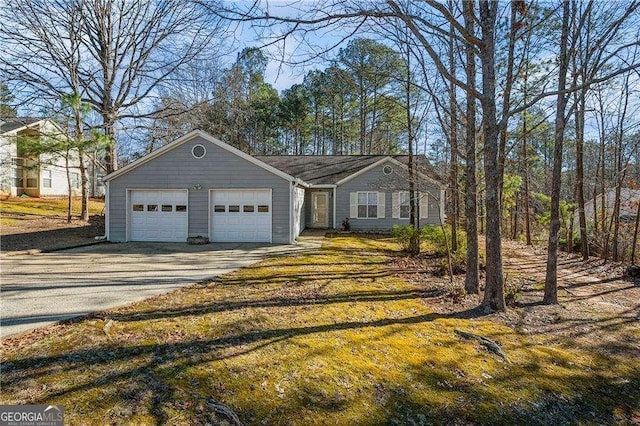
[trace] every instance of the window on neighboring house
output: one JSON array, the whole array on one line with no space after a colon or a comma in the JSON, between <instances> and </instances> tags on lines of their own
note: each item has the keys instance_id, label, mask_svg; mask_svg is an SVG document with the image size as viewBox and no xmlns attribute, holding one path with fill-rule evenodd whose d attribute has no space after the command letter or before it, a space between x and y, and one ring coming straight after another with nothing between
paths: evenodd
<instances>
[{"instance_id":1,"label":"window on neighboring house","mask_svg":"<svg viewBox=\"0 0 640 426\"><path fill-rule=\"evenodd\" d=\"M38 187L39 175L39 170L36 164L34 162L33 164L29 164L29 165L26 169L26 183L27 183L26 187L29 188L36 188ZM33 162L28 162L31 163Z\"/></svg>"},{"instance_id":2,"label":"window on neighboring house","mask_svg":"<svg viewBox=\"0 0 640 426\"><path fill-rule=\"evenodd\" d=\"M75 173L75 172L71 174L71 182L72 188L79 189L80 187L80 177L79 173Z\"/></svg>"},{"instance_id":3,"label":"window on neighboring house","mask_svg":"<svg viewBox=\"0 0 640 426\"><path fill-rule=\"evenodd\" d=\"M18 188L23 188L24 186L24 176L23 159L18 158L14 158L13 160L15 177L15 186Z\"/></svg>"},{"instance_id":4,"label":"window on neighboring house","mask_svg":"<svg viewBox=\"0 0 640 426\"><path fill-rule=\"evenodd\" d=\"M410 219L410 197L408 191L401 191L398 195L399 210L400 218L403 219Z\"/></svg>"},{"instance_id":5,"label":"window on neighboring house","mask_svg":"<svg viewBox=\"0 0 640 426\"><path fill-rule=\"evenodd\" d=\"M52 171L50 170L44 170L42 176L43 177L42 184L43 188L51 188L52 186Z\"/></svg>"},{"instance_id":6,"label":"window on neighboring house","mask_svg":"<svg viewBox=\"0 0 640 426\"><path fill-rule=\"evenodd\" d=\"M357 218L378 218L378 192L358 192L357 209Z\"/></svg>"}]
</instances>

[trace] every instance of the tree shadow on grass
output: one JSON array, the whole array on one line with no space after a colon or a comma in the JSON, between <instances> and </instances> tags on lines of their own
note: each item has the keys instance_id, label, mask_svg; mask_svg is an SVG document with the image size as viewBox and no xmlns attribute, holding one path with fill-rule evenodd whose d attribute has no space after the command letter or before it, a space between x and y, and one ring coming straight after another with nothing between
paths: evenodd
<instances>
[{"instance_id":1,"label":"tree shadow on grass","mask_svg":"<svg viewBox=\"0 0 640 426\"><path fill-rule=\"evenodd\" d=\"M51 391L33 403L44 403L70 394L89 392L101 387L130 379L147 377L154 372L169 369L174 372L181 371L189 367L209 362L234 358L292 338L348 330L359 330L400 325L413 325L453 316L432 313L399 318L386 318L369 321L355 321L300 327L248 331L240 334L232 334L210 339L168 343L125 345L114 343L77 350L71 350L61 355L25 357L14 361L3 362L2 386L5 392L18 388L24 383L54 374L66 373L104 368L114 364L119 367L85 381L80 375L74 385Z\"/></svg>"},{"instance_id":2,"label":"tree shadow on grass","mask_svg":"<svg viewBox=\"0 0 640 426\"><path fill-rule=\"evenodd\" d=\"M453 374L444 374L418 367L412 372L415 381L431 381L435 388L450 394L451 404L441 404L436 401L430 401L425 394L417 394L403 386L390 386L388 391L389 397L380 409L385 415L385 424L474 424L520 424L524 425L579 424L634 424L638 420L640 400L640 372L624 378L614 378L598 374L572 377L565 380L564 385L570 391L566 394L551 388L538 390L530 399L521 399L517 401L506 401L506 394L503 401L491 387L496 386L507 390L521 387L518 376L509 371L490 378L479 384L456 378ZM552 379L553 375L542 370L537 373L542 380Z\"/></svg>"},{"instance_id":3,"label":"tree shadow on grass","mask_svg":"<svg viewBox=\"0 0 640 426\"><path fill-rule=\"evenodd\" d=\"M192 367L223 360L227 363L233 359L297 337L328 334L343 331L387 327L428 323L438 319L473 318L483 315L479 309L449 314L427 314L363 321L350 321L309 326L251 330L212 338L169 343L123 345L116 342L77 350L54 356L33 356L3 363L2 385L5 393L42 378L67 372L78 376L73 384L52 389L30 403L48 403L110 387L111 397L126 406L146 401L155 422L166 423L169 419L167 408L183 397L172 378L184 373ZM564 386L569 387L575 395L567 395L544 389L530 401L520 401L496 412L490 411L500 405L495 394L482 383L456 378L454 365L445 361L437 367L417 364L404 374L411 376L404 383L384 383L378 390L380 395L376 418L387 424L443 424L459 421L482 422L542 424L556 423L614 423L634 415L633 409L640 401L640 378L638 374L616 378L594 374L588 378L581 376L564 378ZM295 390L296 396L289 396L298 406L314 412L330 413L345 410L353 403L351 396L323 398L323 394L306 390L303 386ZM393 292L335 295L321 302L327 304L351 300L383 302L394 297L399 300L429 296L421 292L400 291ZM520 366L505 366L504 374L490 379L506 389L518 386ZM454 403L443 405L427 399L428 392L417 393L411 383L421 383L422 387L449 392ZM262 411L258 397L250 404L235 408L245 421L259 423L262 419L254 417ZM195 313L177 312L144 313L146 319L166 318ZM553 374L544 370L545 360L538 360L535 375L544 380L553 380ZM297 412L289 404L281 407L280 418L293 418ZM199 315L219 311L216 303L196 311ZM257 306L258 301L227 307L233 309ZM109 315L119 321L136 321L136 317ZM266 306L278 306L283 300L265 300ZM611 406L597 402L606 397ZM95 373L84 377L81 372L89 370ZM126 408L122 415L126 417L133 408Z\"/></svg>"},{"instance_id":4,"label":"tree shadow on grass","mask_svg":"<svg viewBox=\"0 0 640 426\"><path fill-rule=\"evenodd\" d=\"M78 244L90 244L95 242L94 237L104 234L104 217L100 216L91 216L88 223L84 226L74 227L69 227L57 229L27 232L16 234L3 235L0 239L0 250L4 252L9 251L41 250L45 251L58 249Z\"/></svg>"},{"instance_id":5,"label":"tree shadow on grass","mask_svg":"<svg viewBox=\"0 0 640 426\"><path fill-rule=\"evenodd\" d=\"M115 313L106 315L105 317L121 322L140 321L171 318L186 316L203 315L253 308L268 308L325 305L358 302L381 302L420 299L430 297L436 297L442 295L442 291L434 289L425 291L415 290L387 291L365 291L349 293L341 293L328 296L312 297L281 297L235 301L224 301L193 305L186 308L172 308L132 313ZM96 316L104 316L103 313Z\"/></svg>"}]
</instances>

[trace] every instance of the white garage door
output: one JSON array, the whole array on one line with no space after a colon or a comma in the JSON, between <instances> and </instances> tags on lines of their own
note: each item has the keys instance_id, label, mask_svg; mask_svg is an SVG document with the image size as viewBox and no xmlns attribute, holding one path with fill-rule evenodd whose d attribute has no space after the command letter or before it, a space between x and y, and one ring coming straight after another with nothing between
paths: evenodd
<instances>
[{"instance_id":1,"label":"white garage door","mask_svg":"<svg viewBox=\"0 0 640 426\"><path fill-rule=\"evenodd\" d=\"M129 240L136 241L181 242L185 242L188 235L188 190L131 190L130 195L130 204L129 208L130 218L130 227Z\"/></svg>"},{"instance_id":2,"label":"white garage door","mask_svg":"<svg viewBox=\"0 0 640 426\"><path fill-rule=\"evenodd\" d=\"M211 190L211 213L212 241L221 242L272 242L272 198L270 189L253 189L249 190Z\"/></svg>"}]
</instances>

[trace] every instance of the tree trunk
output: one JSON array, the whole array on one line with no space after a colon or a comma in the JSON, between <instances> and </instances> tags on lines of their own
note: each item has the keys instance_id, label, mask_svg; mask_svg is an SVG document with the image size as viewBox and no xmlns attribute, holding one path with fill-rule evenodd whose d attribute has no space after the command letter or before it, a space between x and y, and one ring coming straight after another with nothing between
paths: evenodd
<instances>
[{"instance_id":1,"label":"tree trunk","mask_svg":"<svg viewBox=\"0 0 640 426\"><path fill-rule=\"evenodd\" d=\"M583 153L584 135L585 102L586 92L584 89L576 93L575 123L576 133L576 198L579 221L580 240L582 257L585 262L589 258L587 229L585 209L584 182L584 158Z\"/></svg>"},{"instance_id":2,"label":"tree trunk","mask_svg":"<svg viewBox=\"0 0 640 426\"><path fill-rule=\"evenodd\" d=\"M117 145L115 135L115 120L110 113L105 113L107 114L103 114L103 128L104 134L107 140L107 147L105 156L106 172L108 174L118 169Z\"/></svg>"},{"instance_id":3,"label":"tree trunk","mask_svg":"<svg viewBox=\"0 0 640 426\"><path fill-rule=\"evenodd\" d=\"M479 294L478 230L477 213L476 155L476 116L475 99L471 93L467 92L466 121L465 148L466 157L465 170L465 218L467 245L466 263L465 290L468 294ZM474 46L466 45L466 68L467 84L471 87L475 87L476 76ZM474 3L467 1L462 4L466 31L474 34Z\"/></svg>"},{"instance_id":4,"label":"tree trunk","mask_svg":"<svg viewBox=\"0 0 640 426\"><path fill-rule=\"evenodd\" d=\"M65 154L65 167L67 183L68 194L67 199L67 223L71 223L72 219L72 187L70 167L69 161L69 157L70 153L68 148Z\"/></svg>"},{"instance_id":5,"label":"tree trunk","mask_svg":"<svg viewBox=\"0 0 640 426\"><path fill-rule=\"evenodd\" d=\"M451 226L451 250L455 253L458 249L457 232L458 210L459 201L458 192L457 155L458 151L457 138L457 109L456 88L455 84L449 83L450 95L450 167L450 189L451 193L450 198ZM449 63L450 67L449 72L455 78L456 72L456 68L454 50L455 49L454 30L452 23L449 29L452 35L449 40ZM453 2L449 1L449 9L453 11Z\"/></svg>"},{"instance_id":6,"label":"tree trunk","mask_svg":"<svg viewBox=\"0 0 640 426\"><path fill-rule=\"evenodd\" d=\"M600 206L600 212L601 216L599 221L602 235L600 240L601 248L601 257L606 260L608 256L608 230L606 226L606 205L607 201L606 192L606 157L605 152L606 132L604 111L605 111L602 93L598 93L599 110L600 144L599 159L601 164L600 171L600 187L601 191ZM594 198L594 210L597 210L596 201Z\"/></svg>"},{"instance_id":7,"label":"tree trunk","mask_svg":"<svg viewBox=\"0 0 640 426\"><path fill-rule=\"evenodd\" d=\"M563 4L562 30L560 42L558 93L556 104L556 112L555 135L551 199L551 220L549 234L547 263L543 304L557 304L557 271L558 237L560 226L560 199L562 168L562 159L565 125L565 112L567 100L567 95L563 92L566 87L566 80L568 68L568 56L569 10L569 1L565 0Z\"/></svg>"},{"instance_id":8,"label":"tree trunk","mask_svg":"<svg viewBox=\"0 0 640 426\"><path fill-rule=\"evenodd\" d=\"M84 155L85 155L83 150L79 150L79 169L81 180L81 189L82 193L81 208L81 212L80 219L83 221L89 221L89 181L87 173L87 168L85 162Z\"/></svg>"},{"instance_id":9,"label":"tree trunk","mask_svg":"<svg viewBox=\"0 0 640 426\"><path fill-rule=\"evenodd\" d=\"M528 140L527 115L525 110L522 114L523 137L522 146L523 181L523 185L524 195L523 199L525 218L525 226L526 244L531 247L532 243L531 230L530 203L529 178L528 147ZM528 90L527 82L528 76L528 58L526 64L527 69L525 70L524 79L524 103L526 103Z\"/></svg>"},{"instance_id":10,"label":"tree trunk","mask_svg":"<svg viewBox=\"0 0 640 426\"><path fill-rule=\"evenodd\" d=\"M508 35L509 39L507 58L507 67L504 85L502 110L504 118L500 130L500 137L497 161L499 176L499 183L498 188L500 192L500 200L502 206L502 191L504 179L506 149L508 130L508 117L507 113L510 109L510 99L511 91L513 86L514 78L513 74L516 39L516 35L520 24L517 18L517 2L511 2L510 7L510 22L511 30Z\"/></svg>"},{"instance_id":11,"label":"tree trunk","mask_svg":"<svg viewBox=\"0 0 640 426\"><path fill-rule=\"evenodd\" d=\"M613 215L612 219L614 224L612 241L613 245L613 260L616 262L622 260L621 257L619 241L620 225L621 199L621 190L625 180L627 166L627 162L623 160L625 148L623 143L624 139L624 127L627 113L629 96L629 75L627 74L623 85L624 95L621 99L621 110L619 113L616 149L616 163L615 167L616 173L616 182L614 206ZM621 256L624 257L624 252Z\"/></svg>"},{"instance_id":12,"label":"tree trunk","mask_svg":"<svg viewBox=\"0 0 640 426\"><path fill-rule=\"evenodd\" d=\"M485 158L484 164L486 192L485 196L486 216L486 279L484 297L482 304L486 311L502 311L506 307L504 297L501 242L501 174L499 162L500 134L497 119L495 85L496 81L495 68L495 42L494 38L498 3L482 0L480 4L480 24L482 31L482 40L480 46L482 70L482 81L483 95L481 99L483 111L483 126Z\"/></svg>"},{"instance_id":13,"label":"tree trunk","mask_svg":"<svg viewBox=\"0 0 640 426\"><path fill-rule=\"evenodd\" d=\"M363 155L370 154L366 152L366 94L363 81L361 76L359 77L360 99L360 109L359 113L360 121L359 125L360 129L359 141L360 145L360 150L359 154Z\"/></svg>"},{"instance_id":14,"label":"tree trunk","mask_svg":"<svg viewBox=\"0 0 640 426\"><path fill-rule=\"evenodd\" d=\"M414 143L413 122L411 112L411 81L410 58L410 50L407 45L407 54L406 58L407 62L405 93L405 107L407 130L409 159L408 164L409 192L410 214L410 223L414 230L411 235L410 239L409 250L412 254L418 254L420 251L420 241L418 213L416 207L418 198L416 192L416 185L414 165Z\"/></svg>"}]
</instances>

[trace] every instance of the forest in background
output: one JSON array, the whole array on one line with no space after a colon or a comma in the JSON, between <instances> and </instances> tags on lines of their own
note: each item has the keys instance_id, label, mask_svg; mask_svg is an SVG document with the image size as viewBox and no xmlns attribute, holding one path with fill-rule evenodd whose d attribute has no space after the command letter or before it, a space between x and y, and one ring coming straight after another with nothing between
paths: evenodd
<instances>
[{"instance_id":1,"label":"forest in background","mask_svg":"<svg viewBox=\"0 0 640 426\"><path fill-rule=\"evenodd\" d=\"M266 4L186 2L179 8L166 1L132 1L126 5L63 1L46 5L30 0L13 1L3 12L2 37L8 53L2 60L3 103L12 106L44 99L59 119L66 117L71 136L83 149L104 151L106 172L161 146L197 127L251 154L356 154L425 153L448 181L447 211L453 253L466 244L467 292L478 292L478 232L487 234L485 307L504 309L502 262L499 241L504 237L548 242L549 258L545 302L554 303L557 249L580 250L585 257L594 254L617 261L635 262L640 209L633 191L640 187L639 6L637 1L480 2L310 2L271 15ZM265 79L267 45L287 39L309 46L320 45L321 34L338 30L345 38L334 50L319 46L290 63L323 57L327 65L305 74L304 81L278 93ZM207 50L228 35L229 25L240 22L262 28L272 39L242 50L227 68ZM118 159L126 140L118 140L119 128L131 126L145 143L135 154ZM98 24L107 21L120 23L106 28ZM589 199L596 199L595 208L588 209Z\"/></svg>"}]
</instances>

